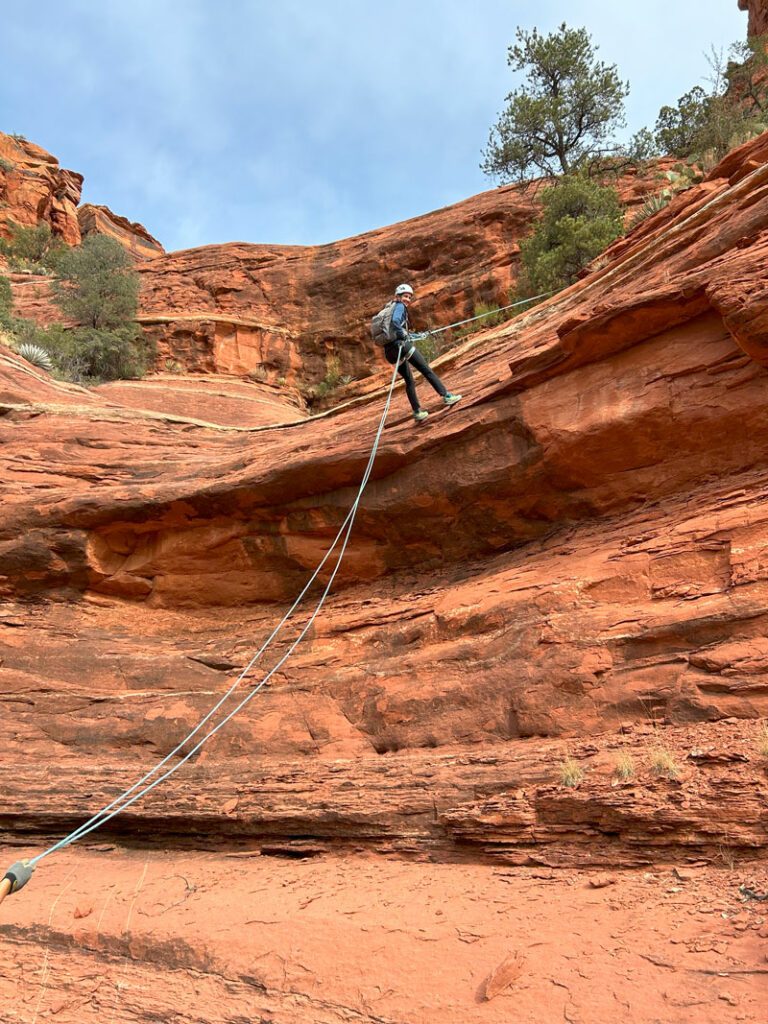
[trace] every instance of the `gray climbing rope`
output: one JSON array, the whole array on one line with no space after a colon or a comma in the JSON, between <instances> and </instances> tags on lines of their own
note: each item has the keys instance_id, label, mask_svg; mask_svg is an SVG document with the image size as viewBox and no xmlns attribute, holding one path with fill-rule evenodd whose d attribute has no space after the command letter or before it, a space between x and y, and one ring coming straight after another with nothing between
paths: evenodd
<instances>
[{"instance_id":1,"label":"gray climbing rope","mask_svg":"<svg viewBox=\"0 0 768 1024\"><path fill-rule=\"evenodd\" d=\"M555 292L550 291L539 294L526 299L520 300L503 307L498 307L472 317L438 328L415 334L410 335L412 340L417 340L432 335L493 315L552 295Z\"/></svg>"},{"instance_id":2,"label":"gray climbing rope","mask_svg":"<svg viewBox=\"0 0 768 1024\"><path fill-rule=\"evenodd\" d=\"M31 871L43 859L101 827L171 776L213 736L249 703L287 659L306 634L320 611L330 590L343 558L363 492L370 476L389 409L397 374L397 367L395 364L384 408L357 495L333 542L311 577L289 610L229 689L187 736L164 758L136 783L71 833L26 863ZM289 619L326 563L343 536L341 547L333 570L314 611L299 635L283 656L239 704L211 729L182 758L163 774L149 782L164 766L190 742L234 692Z\"/></svg>"}]
</instances>

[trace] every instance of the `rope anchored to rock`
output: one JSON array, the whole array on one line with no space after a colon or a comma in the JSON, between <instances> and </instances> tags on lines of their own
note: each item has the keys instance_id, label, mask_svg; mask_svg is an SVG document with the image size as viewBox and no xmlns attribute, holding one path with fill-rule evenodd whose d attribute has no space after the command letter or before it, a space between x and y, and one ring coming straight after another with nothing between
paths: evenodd
<instances>
[{"instance_id":1,"label":"rope anchored to rock","mask_svg":"<svg viewBox=\"0 0 768 1024\"><path fill-rule=\"evenodd\" d=\"M311 627L328 595L343 558L363 492L369 480L389 409L397 376L397 366L395 364L385 404L357 495L333 542L311 577L289 610L229 689L186 737L162 760L130 788L68 835L34 858L17 862L9 868L0 884L0 903L9 895L18 891L29 881L37 864L47 856L66 847L102 826L171 776L229 721L245 707L289 657ZM315 609L304 627L285 653L274 666L261 680L217 725L212 728L176 763L156 778L152 779L198 733L234 692L278 634L304 597L340 541L341 545L335 565Z\"/></svg>"}]
</instances>

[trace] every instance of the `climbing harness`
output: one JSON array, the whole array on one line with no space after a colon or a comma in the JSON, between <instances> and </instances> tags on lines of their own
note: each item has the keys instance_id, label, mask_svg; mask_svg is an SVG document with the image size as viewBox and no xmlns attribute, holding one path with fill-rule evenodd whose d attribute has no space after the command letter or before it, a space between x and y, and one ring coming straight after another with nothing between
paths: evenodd
<instances>
[{"instance_id":1,"label":"climbing harness","mask_svg":"<svg viewBox=\"0 0 768 1024\"><path fill-rule=\"evenodd\" d=\"M289 610L226 693L183 740L152 769L130 788L68 835L31 860L18 862L10 868L0 884L0 903L11 892L15 892L26 883L39 862L53 853L64 848L105 824L171 776L231 719L242 710L285 662L310 628L321 609L341 564L361 498L370 476L388 413L397 376L395 365L384 408L357 495L333 542L311 577ZM339 542L343 538L336 563L315 609L304 627L285 653L273 667L236 707L211 729L176 763L161 775L149 782L204 726L233 693L291 616L308 591Z\"/></svg>"}]
</instances>

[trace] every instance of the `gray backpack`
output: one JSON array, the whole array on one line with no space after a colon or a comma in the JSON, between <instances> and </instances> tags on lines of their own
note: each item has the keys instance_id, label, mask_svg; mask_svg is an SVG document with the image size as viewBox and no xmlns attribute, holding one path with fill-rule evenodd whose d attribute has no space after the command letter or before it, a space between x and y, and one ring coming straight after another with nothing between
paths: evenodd
<instances>
[{"instance_id":1,"label":"gray backpack","mask_svg":"<svg viewBox=\"0 0 768 1024\"><path fill-rule=\"evenodd\" d=\"M371 321L371 336L375 344L382 347L388 343L396 340L396 334L392 324L392 319L396 302L391 301L373 317Z\"/></svg>"}]
</instances>

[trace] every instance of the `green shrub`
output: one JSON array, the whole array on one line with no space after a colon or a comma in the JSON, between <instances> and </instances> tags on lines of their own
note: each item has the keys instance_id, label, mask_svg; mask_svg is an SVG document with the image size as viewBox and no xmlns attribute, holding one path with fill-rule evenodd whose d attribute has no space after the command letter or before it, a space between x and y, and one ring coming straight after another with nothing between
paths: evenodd
<instances>
[{"instance_id":1,"label":"green shrub","mask_svg":"<svg viewBox=\"0 0 768 1024\"><path fill-rule=\"evenodd\" d=\"M334 356L329 356L326 360L326 373L322 381L308 389L306 393L307 401L312 402L324 398L339 386L341 377L338 358Z\"/></svg>"},{"instance_id":2,"label":"green shrub","mask_svg":"<svg viewBox=\"0 0 768 1024\"><path fill-rule=\"evenodd\" d=\"M66 379L85 384L107 380L140 378L146 372L150 359L151 351L149 343L136 324L128 324L121 327L104 328L82 327L62 331L48 342L47 348L60 371Z\"/></svg>"},{"instance_id":3,"label":"green shrub","mask_svg":"<svg viewBox=\"0 0 768 1024\"><path fill-rule=\"evenodd\" d=\"M9 327L10 325L13 306L13 295L9 279L0 275L0 327Z\"/></svg>"},{"instance_id":4,"label":"green shrub","mask_svg":"<svg viewBox=\"0 0 768 1024\"><path fill-rule=\"evenodd\" d=\"M502 311L498 307L483 303L475 304L473 312L473 317L482 317L482 320L478 320L478 329L482 329L502 323L512 315L510 311Z\"/></svg>"},{"instance_id":5,"label":"green shrub","mask_svg":"<svg viewBox=\"0 0 768 1024\"><path fill-rule=\"evenodd\" d=\"M557 185L542 190L543 216L533 234L520 243L522 270L517 287L524 295L558 290L571 284L581 270L623 232L623 215L616 190L599 184L582 175L564 177Z\"/></svg>"},{"instance_id":6,"label":"green shrub","mask_svg":"<svg viewBox=\"0 0 768 1024\"><path fill-rule=\"evenodd\" d=\"M436 335L428 332L423 335L418 335L414 341L414 345L424 358L429 362L436 358L440 351L439 343Z\"/></svg>"},{"instance_id":7,"label":"green shrub","mask_svg":"<svg viewBox=\"0 0 768 1024\"><path fill-rule=\"evenodd\" d=\"M670 189L663 189L659 194L647 196L642 205L637 211L630 222L629 227L630 230L635 227L649 217L663 209L670 203L672 196Z\"/></svg>"},{"instance_id":8,"label":"green shrub","mask_svg":"<svg viewBox=\"0 0 768 1024\"><path fill-rule=\"evenodd\" d=\"M11 162L4 158L0 157L0 168L5 172L11 171L14 165Z\"/></svg>"},{"instance_id":9,"label":"green shrub","mask_svg":"<svg viewBox=\"0 0 768 1024\"><path fill-rule=\"evenodd\" d=\"M81 245L66 250L59 259L57 269L58 280L54 288L54 300L67 317L93 329L114 328L123 327L135 318L138 308L139 278L134 269L131 257L118 241L106 235L97 234L86 237Z\"/></svg>"},{"instance_id":10,"label":"green shrub","mask_svg":"<svg viewBox=\"0 0 768 1024\"><path fill-rule=\"evenodd\" d=\"M7 257L12 268L23 271L44 272L54 269L59 258L65 247L59 238L53 234L50 225L42 221L34 226L11 225L11 238L0 240L0 252Z\"/></svg>"},{"instance_id":11,"label":"green shrub","mask_svg":"<svg viewBox=\"0 0 768 1024\"><path fill-rule=\"evenodd\" d=\"M654 127L654 139L661 153L681 157L687 156L694 151L697 139L706 126L710 115L711 99L702 87L697 85L678 99L676 106L665 105L661 108Z\"/></svg>"},{"instance_id":12,"label":"green shrub","mask_svg":"<svg viewBox=\"0 0 768 1024\"><path fill-rule=\"evenodd\" d=\"M152 355L151 346L135 321L138 304L139 281L130 256L116 240L104 235L87 236L80 246L66 250L59 259L57 269L59 279L54 286L54 300L67 317L78 322L79 327L59 333L48 348L56 364L67 378L85 383L101 380L141 377L146 370Z\"/></svg>"},{"instance_id":13,"label":"green shrub","mask_svg":"<svg viewBox=\"0 0 768 1024\"><path fill-rule=\"evenodd\" d=\"M682 157L695 156L710 168L734 146L751 138L765 130L768 98L768 56L765 38L752 37L745 43L733 44L729 49L729 59L713 48L707 59L710 67L709 91L697 85L679 98L676 105L665 105L659 112L652 135L656 153ZM642 134L648 137L652 134L645 130Z\"/></svg>"}]
</instances>

